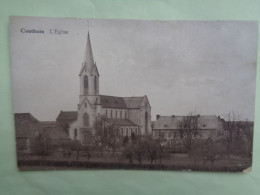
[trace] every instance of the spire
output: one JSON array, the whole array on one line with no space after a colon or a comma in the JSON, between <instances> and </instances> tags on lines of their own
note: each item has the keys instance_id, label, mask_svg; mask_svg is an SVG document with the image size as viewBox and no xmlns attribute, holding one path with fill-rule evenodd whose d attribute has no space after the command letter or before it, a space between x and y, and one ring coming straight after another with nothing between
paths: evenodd
<instances>
[{"instance_id":1,"label":"spire","mask_svg":"<svg viewBox=\"0 0 260 195\"><path fill-rule=\"evenodd\" d=\"M84 64L86 64L87 69L89 72L93 72L91 71L93 70L95 66L94 64L94 60L92 51L90 37L89 33L88 31L87 42L86 46L85 55Z\"/></svg>"}]
</instances>

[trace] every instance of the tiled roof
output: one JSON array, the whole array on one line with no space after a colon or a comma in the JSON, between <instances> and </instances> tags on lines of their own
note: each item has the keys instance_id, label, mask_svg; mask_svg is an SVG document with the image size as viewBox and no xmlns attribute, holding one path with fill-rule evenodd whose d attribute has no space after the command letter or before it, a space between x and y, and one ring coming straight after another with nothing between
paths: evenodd
<instances>
[{"instance_id":1,"label":"tiled roof","mask_svg":"<svg viewBox=\"0 0 260 195\"><path fill-rule=\"evenodd\" d=\"M124 100L127 107L128 108L132 109L135 108L140 108L144 97L123 97Z\"/></svg>"},{"instance_id":2,"label":"tiled roof","mask_svg":"<svg viewBox=\"0 0 260 195\"><path fill-rule=\"evenodd\" d=\"M184 119L185 116L160 116L159 119L156 120L154 124L154 129L176 129L177 131L180 122ZM210 115L201 115L199 116L198 117L198 129L205 130L215 129L219 129L221 126L221 120L216 117L218 116Z\"/></svg>"},{"instance_id":3,"label":"tiled roof","mask_svg":"<svg viewBox=\"0 0 260 195\"><path fill-rule=\"evenodd\" d=\"M117 108L126 109L126 105L123 98L121 97L112 96L100 95L100 101L101 105L105 108Z\"/></svg>"},{"instance_id":4,"label":"tiled roof","mask_svg":"<svg viewBox=\"0 0 260 195\"><path fill-rule=\"evenodd\" d=\"M36 123L40 123L39 122L34 116L29 113L16 113L14 114L15 116L15 120L29 120Z\"/></svg>"},{"instance_id":5,"label":"tiled roof","mask_svg":"<svg viewBox=\"0 0 260 195\"><path fill-rule=\"evenodd\" d=\"M15 127L16 137L33 137L35 136L35 132L41 130L41 126L39 121L33 116L29 113L15 113Z\"/></svg>"},{"instance_id":6,"label":"tiled roof","mask_svg":"<svg viewBox=\"0 0 260 195\"><path fill-rule=\"evenodd\" d=\"M57 126L55 121L46 121L40 122L34 117L29 113L19 113L15 114L15 123L16 137L24 137L35 138L37 131L37 134L44 134L48 135L51 139L69 139L68 135L59 127Z\"/></svg>"},{"instance_id":7,"label":"tiled roof","mask_svg":"<svg viewBox=\"0 0 260 195\"><path fill-rule=\"evenodd\" d=\"M123 119L111 118L106 118L105 120L109 123L114 124L116 126L137 126L136 124L131 121L127 119Z\"/></svg>"},{"instance_id":8,"label":"tiled roof","mask_svg":"<svg viewBox=\"0 0 260 195\"><path fill-rule=\"evenodd\" d=\"M72 121L77 120L78 112L76 111L61 111L56 120L67 120Z\"/></svg>"}]
</instances>

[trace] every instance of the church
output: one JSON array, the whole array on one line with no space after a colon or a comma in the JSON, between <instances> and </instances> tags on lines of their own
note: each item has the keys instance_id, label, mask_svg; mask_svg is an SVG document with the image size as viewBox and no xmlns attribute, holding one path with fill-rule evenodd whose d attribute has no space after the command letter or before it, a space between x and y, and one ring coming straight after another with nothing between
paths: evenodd
<instances>
[{"instance_id":1,"label":"church","mask_svg":"<svg viewBox=\"0 0 260 195\"><path fill-rule=\"evenodd\" d=\"M90 137L96 134L94 126L98 117L103 117L107 123L112 125L116 131L118 136L130 136L134 133L136 136L143 135L152 135L151 124L151 107L147 95L136 97L122 97L103 95L99 94L99 74L97 64L95 63L92 51L90 36L88 31L84 60L81 66L79 74L79 80L80 92L79 97L78 110L74 112L72 111L67 112L61 111L56 120L58 124L67 124L69 137L73 140L77 140L83 143Z\"/></svg>"}]
</instances>

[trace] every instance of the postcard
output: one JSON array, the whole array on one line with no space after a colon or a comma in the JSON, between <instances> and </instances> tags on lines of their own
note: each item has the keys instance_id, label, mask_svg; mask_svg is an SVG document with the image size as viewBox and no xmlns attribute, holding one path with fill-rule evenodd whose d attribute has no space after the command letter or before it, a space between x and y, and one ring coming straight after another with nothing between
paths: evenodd
<instances>
[{"instance_id":1,"label":"postcard","mask_svg":"<svg viewBox=\"0 0 260 195\"><path fill-rule=\"evenodd\" d=\"M20 170L102 169L169 170L214 171L221 172L246 172L252 168L252 159L258 35L258 23L254 21L162 21L60 18L10 16L10 37L14 116L16 142L17 164Z\"/></svg>"}]
</instances>

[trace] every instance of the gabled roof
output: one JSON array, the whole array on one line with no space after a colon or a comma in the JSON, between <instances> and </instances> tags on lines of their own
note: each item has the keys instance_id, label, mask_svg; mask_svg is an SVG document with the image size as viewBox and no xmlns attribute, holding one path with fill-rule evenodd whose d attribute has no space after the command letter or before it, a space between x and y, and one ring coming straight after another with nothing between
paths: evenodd
<instances>
[{"instance_id":1,"label":"gabled roof","mask_svg":"<svg viewBox=\"0 0 260 195\"><path fill-rule=\"evenodd\" d=\"M128 108L132 109L135 108L140 108L143 100L144 96L140 97L123 97L124 100L127 107Z\"/></svg>"},{"instance_id":2,"label":"gabled roof","mask_svg":"<svg viewBox=\"0 0 260 195\"><path fill-rule=\"evenodd\" d=\"M39 123L38 119L37 119L32 115L29 113L16 113L14 114L15 118L15 121L20 120L28 120L35 123Z\"/></svg>"},{"instance_id":3,"label":"gabled roof","mask_svg":"<svg viewBox=\"0 0 260 195\"><path fill-rule=\"evenodd\" d=\"M137 126L136 124L131 121L127 119L112 118L106 118L105 120L109 123L114 125L117 126Z\"/></svg>"},{"instance_id":4,"label":"gabled roof","mask_svg":"<svg viewBox=\"0 0 260 195\"><path fill-rule=\"evenodd\" d=\"M105 108L114 108L125 109L127 108L125 102L123 98L121 97L112 96L100 95L100 104Z\"/></svg>"},{"instance_id":5,"label":"gabled roof","mask_svg":"<svg viewBox=\"0 0 260 195\"><path fill-rule=\"evenodd\" d=\"M77 120L78 112L76 111L61 111L56 120L56 121L61 120L73 121Z\"/></svg>"},{"instance_id":6,"label":"gabled roof","mask_svg":"<svg viewBox=\"0 0 260 195\"><path fill-rule=\"evenodd\" d=\"M171 129L175 130L179 129L179 123L187 116L160 116L159 119L156 120L154 124L154 128L155 130L158 129L166 130ZM221 126L221 120L216 117L218 116L210 115L198 115L198 129L204 130L219 129Z\"/></svg>"},{"instance_id":7,"label":"gabled roof","mask_svg":"<svg viewBox=\"0 0 260 195\"><path fill-rule=\"evenodd\" d=\"M36 131L40 131L41 130L41 126L39 121L33 116L29 113L15 113L15 118L14 116L15 122L15 127L16 137L34 137Z\"/></svg>"}]
</instances>

